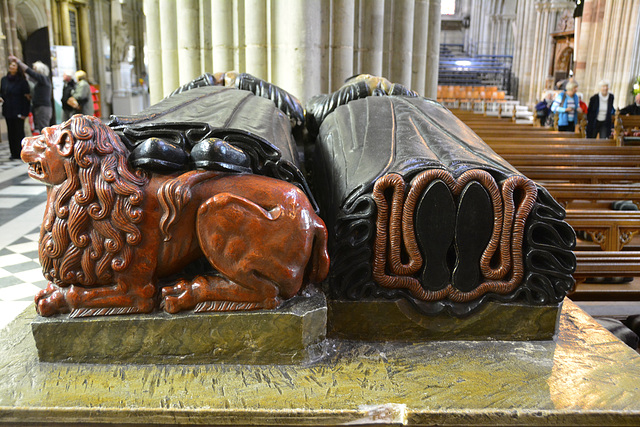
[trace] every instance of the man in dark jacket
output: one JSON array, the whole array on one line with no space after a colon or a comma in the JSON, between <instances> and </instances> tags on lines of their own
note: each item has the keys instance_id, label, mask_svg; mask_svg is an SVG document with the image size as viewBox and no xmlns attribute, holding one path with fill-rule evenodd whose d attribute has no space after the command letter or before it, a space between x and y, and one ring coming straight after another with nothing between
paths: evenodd
<instances>
[{"instance_id":1,"label":"man in dark jacket","mask_svg":"<svg viewBox=\"0 0 640 427\"><path fill-rule=\"evenodd\" d=\"M635 102L627 106L620 110L620 114L625 115L640 115L640 93L635 96Z\"/></svg>"},{"instance_id":2,"label":"man in dark jacket","mask_svg":"<svg viewBox=\"0 0 640 427\"><path fill-rule=\"evenodd\" d=\"M612 115L615 111L613 106L614 100L614 96L609 90L610 82L602 79L599 83L600 92L591 97L589 103L587 110L587 138L595 138L599 134L600 139L609 139L612 127Z\"/></svg>"},{"instance_id":3,"label":"man in dark jacket","mask_svg":"<svg viewBox=\"0 0 640 427\"><path fill-rule=\"evenodd\" d=\"M76 112L75 108L68 103L69 98L71 98L76 85L76 83L72 76L64 72L63 77L64 84L63 88L61 101L62 105L62 122L66 121L72 117Z\"/></svg>"}]
</instances>

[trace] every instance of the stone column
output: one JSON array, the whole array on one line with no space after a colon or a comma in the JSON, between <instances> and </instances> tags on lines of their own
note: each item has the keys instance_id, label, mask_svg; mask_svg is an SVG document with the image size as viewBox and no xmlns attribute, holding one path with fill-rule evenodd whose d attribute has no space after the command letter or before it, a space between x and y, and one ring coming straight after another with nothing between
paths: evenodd
<instances>
[{"instance_id":1,"label":"stone column","mask_svg":"<svg viewBox=\"0 0 640 427\"><path fill-rule=\"evenodd\" d=\"M201 72L199 32L199 17L198 0L177 0L177 42L179 67L179 84L185 84L199 76Z\"/></svg>"},{"instance_id":2,"label":"stone column","mask_svg":"<svg viewBox=\"0 0 640 427\"><path fill-rule=\"evenodd\" d=\"M610 58L616 58L616 63L618 60L619 46L620 14L624 8L624 4L617 4L612 7L610 1L606 8L604 18L602 22L602 30L599 47L594 46L595 60L595 67L591 67L591 75L587 77L588 81L583 83L586 84L599 81L609 70Z\"/></svg>"},{"instance_id":3,"label":"stone column","mask_svg":"<svg viewBox=\"0 0 640 427\"><path fill-rule=\"evenodd\" d=\"M162 63L163 81L163 97L168 95L180 85L177 44L177 26L176 19L177 13L175 0L159 0L161 32Z\"/></svg>"},{"instance_id":4,"label":"stone column","mask_svg":"<svg viewBox=\"0 0 640 427\"><path fill-rule=\"evenodd\" d=\"M535 98L534 93L537 72L539 68L539 57L540 53L539 50L542 26L542 14L544 5L540 3L536 3L535 7L536 11L535 32L531 34L534 39L532 44L531 55L527 69L528 73L526 83L526 88L524 102L528 104L533 102Z\"/></svg>"},{"instance_id":5,"label":"stone column","mask_svg":"<svg viewBox=\"0 0 640 427\"><path fill-rule=\"evenodd\" d=\"M393 37L394 23L395 21L393 5L393 1L386 0L384 6L384 13L383 36L383 46L382 71L382 75L389 78L391 73L390 64L391 66L391 49Z\"/></svg>"},{"instance_id":6,"label":"stone column","mask_svg":"<svg viewBox=\"0 0 640 427\"><path fill-rule=\"evenodd\" d=\"M640 73L640 0L633 0L632 12L630 18L632 21L632 28L629 33L633 36L633 43L630 57L628 58L630 66L626 69L630 71L630 80L635 80ZM622 107L632 102L632 95L628 89L616 94L616 102L618 106Z\"/></svg>"},{"instance_id":7,"label":"stone column","mask_svg":"<svg viewBox=\"0 0 640 427\"><path fill-rule=\"evenodd\" d=\"M514 44L512 66L512 73L517 76L519 71L519 63L521 55L521 46L524 39L523 30L523 24L527 9L526 6L528 0L523 0L517 4L516 15L516 22L514 38Z\"/></svg>"},{"instance_id":8,"label":"stone column","mask_svg":"<svg viewBox=\"0 0 640 427\"><path fill-rule=\"evenodd\" d=\"M72 45L72 41L70 25L69 11L69 7L68 0L60 0L60 10L62 41L61 39L62 45L70 46Z\"/></svg>"},{"instance_id":9,"label":"stone column","mask_svg":"<svg viewBox=\"0 0 640 427\"><path fill-rule=\"evenodd\" d=\"M0 58L6 58L8 55L5 48L5 43L2 41L6 39L6 37L3 30L4 25L1 21L0 24ZM4 76L7 72L7 62L5 61L0 61L0 75ZM0 10L2 10L2 6L0 3Z\"/></svg>"},{"instance_id":10,"label":"stone column","mask_svg":"<svg viewBox=\"0 0 640 427\"><path fill-rule=\"evenodd\" d=\"M303 2L296 0L274 0L272 4L272 29L274 33L272 75L273 83L292 93L304 102L314 95L320 93L321 85L321 49L317 42L322 37L321 30L321 0L310 0Z\"/></svg>"},{"instance_id":11,"label":"stone column","mask_svg":"<svg viewBox=\"0 0 640 427\"><path fill-rule=\"evenodd\" d=\"M427 38L427 30L429 14L429 0L417 0L415 4L413 40L412 74L411 79L411 88L422 95L424 93L426 74Z\"/></svg>"},{"instance_id":12,"label":"stone column","mask_svg":"<svg viewBox=\"0 0 640 427\"><path fill-rule=\"evenodd\" d=\"M111 109L112 105L112 82L106 78L107 67L103 44L98 42L93 45L94 51L95 49L96 66L94 70L95 74L93 78L99 82L100 86L100 110L102 117L109 117L112 113ZM96 30L104 28L104 21L105 23L103 9L99 7L93 10L94 21ZM61 117L57 117L57 121L60 121Z\"/></svg>"},{"instance_id":13,"label":"stone column","mask_svg":"<svg viewBox=\"0 0 640 427\"><path fill-rule=\"evenodd\" d=\"M498 35L496 29L497 25L498 17L497 15L493 15L489 17L490 26L488 42L489 42L487 49L487 54L491 55L496 54L496 50L497 46L496 42Z\"/></svg>"},{"instance_id":14,"label":"stone column","mask_svg":"<svg viewBox=\"0 0 640 427\"><path fill-rule=\"evenodd\" d=\"M478 41L479 45L478 54L490 54L491 42L491 36L492 22L491 15L493 12L493 0L483 0L482 16L481 27L481 31L480 36Z\"/></svg>"},{"instance_id":15,"label":"stone column","mask_svg":"<svg viewBox=\"0 0 640 427\"><path fill-rule=\"evenodd\" d=\"M547 40L549 36L549 28L548 24L549 12L549 3L539 3L536 5L539 18L539 30L535 33L537 34L535 46L530 89L528 99L528 103L533 103L539 100L541 96L541 86L546 76L546 71L542 65L545 57Z\"/></svg>"},{"instance_id":16,"label":"stone column","mask_svg":"<svg viewBox=\"0 0 640 427\"><path fill-rule=\"evenodd\" d=\"M61 44L61 38L59 19L60 21L59 14L59 8L56 2L48 3L54 7L50 7L51 15L51 31L52 35L50 40L52 45L57 45Z\"/></svg>"},{"instance_id":17,"label":"stone column","mask_svg":"<svg viewBox=\"0 0 640 427\"><path fill-rule=\"evenodd\" d=\"M148 78L150 94L150 102L152 105L160 101L164 97L162 59L163 55L161 41L161 30L159 4L159 0L144 0L144 12L146 19L147 50L148 56Z\"/></svg>"},{"instance_id":18,"label":"stone column","mask_svg":"<svg viewBox=\"0 0 640 427\"><path fill-rule=\"evenodd\" d=\"M638 39L634 37L638 23L638 12L637 5L635 0L628 1L620 24L623 29L623 33L621 37L622 47L621 57L618 60L618 67L614 67L611 73L611 77L614 93L616 97L615 102L616 106L623 107L632 101L621 103L621 101L626 101L629 96L630 99L629 82L635 79L638 74L633 72L632 59ZM615 64L615 60L610 61Z\"/></svg>"},{"instance_id":19,"label":"stone column","mask_svg":"<svg viewBox=\"0 0 640 427\"><path fill-rule=\"evenodd\" d=\"M16 6L15 1L8 0L8 8L9 26L7 27L7 31L9 38L10 44L8 44L9 48L9 52L18 57L23 59L22 48L17 32L17 17Z\"/></svg>"},{"instance_id":20,"label":"stone column","mask_svg":"<svg viewBox=\"0 0 640 427\"><path fill-rule=\"evenodd\" d=\"M354 52L354 31L355 5L353 0L333 0L332 23L333 23L331 48L332 52L331 81L332 90L336 90L343 84L344 80L354 74L353 64Z\"/></svg>"},{"instance_id":21,"label":"stone column","mask_svg":"<svg viewBox=\"0 0 640 427\"><path fill-rule=\"evenodd\" d=\"M331 92L331 40L331 30L332 26L331 11L331 2L322 0L320 6L320 65L320 93L327 93ZM271 25L272 29L277 24L272 21Z\"/></svg>"},{"instance_id":22,"label":"stone column","mask_svg":"<svg viewBox=\"0 0 640 427\"><path fill-rule=\"evenodd\" d=\"M233 34L233 65L232 69L241 72L246 70L246 63L245 48L246 44L245 39L245 13L244 6L245 4L243 0L233 0L232 10Z\"/></svg>"},{"instance_id":23,"label":"stone column","mask_svg":"<svg viewBox=\"0 0 640 427\"><path fill-rule=\"evenodd\" d=\"M526 103L529 92L528 88L531 80L531 66L533 57L532 53L534 44L534 39L537 33L534 32L536 24L537 12L533 4L531 4L526 25L525 40L521 55L522 55L521 66L519 76L519 89L518 91L520 100Z\"/></svg>"},{"instance_id":24,"label":"stone column","mask_svg":"<svg viewBox=\"0 0 640 427\"><path fill-rule=\"evenodd\" d=\"M364 12L363 23L364 29L362 33L363 35L360 45L363 50L360 72L376 75L382 75L383 37L384 27L384 0L368 0L361 2ZM426 34L426 27L424 30Z\"/></svg>"},{"instance_id":25,"label":"stone column","mask_svg":"<svg viewBox=\"0 0 640 427\"><path fill-rule=\"evenodd\" d=\"M414 0L394 0L393 7L393 17L394 25L391 44L390 61L391 61L389 79L394 82L400 83L408 87L411 86L412 51L413 37ZM438 32L440 27L438 22Z\"/></svg>"},{"instance_id":26,"label":"stone column","mask_svg":"<svg viewBox=\"0 0 640 427\"><path fill-rule=\"evenodd\" d=\"M441 0L431 0L429 4L429 19L427 41L427 60L425 84L424 97L435 99L437 96L438 74L439 58L440 32L441 28Z\"/></svg>"},{"instance_id":27,"label":"stone column","mask_svg":"<svg viewBox=\"0 0 640 427\"><path fill-rule=\"evenodd\" d=\"M89 21L88 6L84 5L79 5L78 9L79 37L79 47L81 54L81 68L86 72L90 79L95 79L95 74L93 65L94 63L92 55Z\"/></svg>"},{"instance_id":28,"label":"stone column","mask_svg":"<svg viewBox=\"0 0 640 427\"><path fill-rule=\"evenodd\" d=\"M201 72L205 73L213 73L212 34L212 25L211 21L212 15L211 0L199 0L199 27L200 49Z\"/></svg>"},{"instance_id":29,"label":"stone column","mask_svg":"<svg viewBox=\"0 0 640 427\"><path fill-rule=\"evenodd\" d=\"M588 54L588 49L592 36L592 21L594 18L594 8L595 0L584 0L583 13L581 20L580 37L580 42L575 53L576 60L574 62L574 76L579 81L585 77L586 71L586 66Z\"/></svg>"},{"instance_id":30,"label":"stone column","mask_svg":"<svg viewBox=\"0 0 640 427\"><path fill-rule=\"evenodd\" d=\"M228 0L212 0L211 6L212 20L211 18L212 32L212 36L213 66L214 72L224 72L233 70L234 66L233 57L233 19L232 2Z\"/></svg>"},{"instance_id":31,"label":"stone column","mask_svg":"<svg viewBox=\"0 0 640 427\"><path fill-rule=\"evenodd\" d=\"M267 36L267 2L264 0L245 0L245 39L246 71L260 78L268 79L268 66L267 47L268 43Z\"/></svg>"}]
</instances>

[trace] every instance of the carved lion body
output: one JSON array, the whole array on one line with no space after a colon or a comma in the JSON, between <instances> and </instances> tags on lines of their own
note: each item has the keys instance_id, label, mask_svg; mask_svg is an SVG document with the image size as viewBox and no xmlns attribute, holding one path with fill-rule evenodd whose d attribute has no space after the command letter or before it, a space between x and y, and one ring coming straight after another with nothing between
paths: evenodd
<instances>
[{"instance_id":1,"label":"carved lion body","mask_svg":"<svg viewBox=\"0 0 640 427\"><path fill-rule=\"evenodd\" d=\"M39 253L45 277L50 284L36 296L37 311L45 316L68 312L76 316L144 312L152 312L159 303L170 313L194 307L198 310L240 310L276 307L282 300L294 296L307 281L316 282L323 280L328 272L327 238L325 225L316 214L303 192L287 182L252 174L238 175L207 171L192 171L181 174L158 175L131 168L127 162L128 151L111 129L89 116L76 116L61 126L44 129L42 136L24 139L22 158L29 166L29 175L48 185L48 200L40 237ZM205 274L187 275L183 269L204 256L215 271Z\"/></svg>"}]
</instances>

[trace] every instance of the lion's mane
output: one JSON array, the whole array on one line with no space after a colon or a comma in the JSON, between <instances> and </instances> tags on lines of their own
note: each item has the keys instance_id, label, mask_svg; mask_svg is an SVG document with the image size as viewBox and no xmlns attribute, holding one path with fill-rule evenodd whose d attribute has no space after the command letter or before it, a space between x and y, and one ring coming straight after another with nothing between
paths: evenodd
<instances>
[{"instance_id":1,"label":"lion's mane","mask_svg":"<svg viewBox=\"0 0 640 427\"><path fill-rule=\"evenodd\" d=\"M138 226L144 216L140 207L144 196L143 190L150 178L144 171L131 169L127 160L129 151L112 130L93 117L76 115L62 125L53 137L58 144L65 138L71 139L74 148L63 161L67 179L63 184L50 190L48 207L41 230L40 243L40 258L45 278L59 285L78 284L84 286L93 286L109 283L113 277L113 273L124 270L130 265L133 257L133 247L140 243L142 236Z\"/></svg>"}]
</instances>

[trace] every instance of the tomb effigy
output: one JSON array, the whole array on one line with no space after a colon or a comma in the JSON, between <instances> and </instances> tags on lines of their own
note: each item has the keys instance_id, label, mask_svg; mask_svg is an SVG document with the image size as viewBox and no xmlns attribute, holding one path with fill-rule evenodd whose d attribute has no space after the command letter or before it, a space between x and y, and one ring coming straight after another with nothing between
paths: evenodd
<instances>
[{"instance_id":1,"label":"tomb effigy","mask_svg":"<svg viewBox=\"0 0 640 427\"><path fill-rule=\"evenodd\" d=\"M334 93L311 98L305 109L291 94L248 74L203 75L140 114L113 118L108 126L82 115L25 142L23 158L29 165L29 174L50 186L38 251L49 286L36 296L36 309L28 308L0 336L0 376L0 422L174 424L294 424L389 423L419 425L446 424L632 424L640 418L637 399L640 358L564 297L573 286L575 234L563 220L564 211L543 188L506 163L442 106L383 78L358 76Z\"/></svg>"},{"instance_id":2,"label":"tomb effigy","mask_svg":"<svg viewBox=\"0 0 640 427\"><path fill-rule=\"evenodd\" d=\"M441 105L379 78L364 76L353 80L334 93L313 98L307 108L312 133L317 133L313 172L316 195L329 230L332 265L329 281L329 295L346 307L334 306L352 317L358 301L403 300L419 313L429 315L444 313L459 317L478 310L489 301L509 302L522 301L521 314L530 306L558 305L573 287L575 234L564 220L564 209L541 187L525 177L491 150L481 139ZM362 320L334 319L343 334L347 324L362 326L373 320L363 312ZM387 337L377 324L370 336ZM389 329L388 337L398 335L397 324Z\"/></svg>"}]
</instances>

